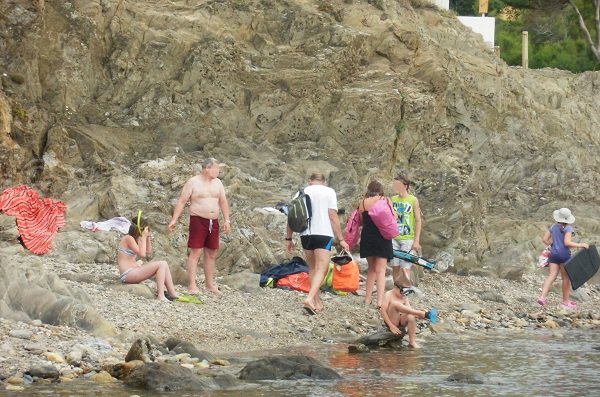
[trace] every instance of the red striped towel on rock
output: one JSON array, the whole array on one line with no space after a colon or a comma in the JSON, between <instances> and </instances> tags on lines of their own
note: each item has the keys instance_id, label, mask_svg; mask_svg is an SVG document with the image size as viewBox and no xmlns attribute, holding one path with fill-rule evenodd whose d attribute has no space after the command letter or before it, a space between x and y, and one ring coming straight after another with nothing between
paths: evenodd
<instances>
[{"instance_id":1,"label":"red striped towel on rock","mask_svg":"<svg viewBox=\"0 0 600 397\"><path fill-rule=\"evenodd\" d=\"M47 253L51 247L51 241L56 235L59 228L65 226L64 212L67 206L62 202L48 198L40 198L37 192L33 191L30 187L23 185L4 190L0 196L0 212L4 212L7 215L15 217L18 230L22 241L25 247L35 254L40 255Z\"/></svg>"}]
</instances>

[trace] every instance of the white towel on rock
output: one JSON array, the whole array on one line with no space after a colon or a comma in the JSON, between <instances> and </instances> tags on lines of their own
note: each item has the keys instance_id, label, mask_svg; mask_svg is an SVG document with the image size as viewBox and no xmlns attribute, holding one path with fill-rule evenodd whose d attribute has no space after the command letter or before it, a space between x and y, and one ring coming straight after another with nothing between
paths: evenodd
<instances>
[{"instance_id":1,"label":"white towel on rock","mask_svg":"<svg viewBox=\"0 0 600 397\"><path fill-rule=\"evenodd\" d=\"M127 218L121 217L116 217L106 221L97 222L89 221L81 221L80 224L81 228L93 231L109 231L113 229L118 231L123 234L128 234L131 223Z\"/></svg>"}]
</instances>

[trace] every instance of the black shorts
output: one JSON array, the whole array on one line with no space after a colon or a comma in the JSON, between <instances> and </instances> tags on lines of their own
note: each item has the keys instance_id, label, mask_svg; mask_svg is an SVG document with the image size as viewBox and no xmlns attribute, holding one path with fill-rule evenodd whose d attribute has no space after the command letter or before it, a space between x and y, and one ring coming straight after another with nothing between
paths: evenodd
<instances>
[{"instance_id":1,"label":"black shorts","mask_svg":"<svg viewBox=\"0 0 600 397\"><path fill-rule=\"evenodd\" d=\"M330 250L332 245L333 239L331 236L317 235L302 235L301 240L302 246L304 250L310 250L321 249Z\"/></svg>"}]
</instances>

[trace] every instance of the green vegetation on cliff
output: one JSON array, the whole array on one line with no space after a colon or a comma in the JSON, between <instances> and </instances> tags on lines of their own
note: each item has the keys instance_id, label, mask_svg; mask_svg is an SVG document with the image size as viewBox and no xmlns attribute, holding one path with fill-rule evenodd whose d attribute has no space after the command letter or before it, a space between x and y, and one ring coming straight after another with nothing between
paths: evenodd
<instances>
[{"instance_id":1,"label":"green vegetation on cliff","mask_svg":"<svg viewBox=\"0 0 600 397\"><path fill-rule=\"evenodd\" d=\"M529 68L553 67L574 72L580 72L600 69L600 65L579 25L576 12L569 2L564 0L490 0L489 5L489 16L497 16L496 25L496 44L501 50L501 57L510 65L521 65L521 31L529 31ZM459 15L477 15L478 7L478 0L456 0L451 2L451 8ZM579 10L587 26L594 27L594 4L589 0L577 0L573 2ZM593 29L588 28L592 39L596 41L597 31Z\"/></svg>"}]
</instances>

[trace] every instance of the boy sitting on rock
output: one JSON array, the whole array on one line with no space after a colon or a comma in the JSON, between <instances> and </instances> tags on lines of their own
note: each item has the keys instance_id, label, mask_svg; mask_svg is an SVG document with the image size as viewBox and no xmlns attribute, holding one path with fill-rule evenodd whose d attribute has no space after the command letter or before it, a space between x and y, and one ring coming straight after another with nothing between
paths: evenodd
<instances>
[{"instance_id":1,"label":"boy sitting on rock","mask_svg":"<svg viewBox=\"0 0 600 397\"><path fill-rule=\"evenodd\" d=\"M388 328L393 334L398 335L402 334L400 327L407 329L409 340L408 346L416 349L420 347L416 342L416 318L428 319L432 323L438 322L436 317L437 311L433 308L428 311L417 310L412 308L407 295L414 292L413 288L402 285L400 279L394 283L395 288L385 293L382 306L380 308L380 312Z\"/></svg>"}]
</instances>

